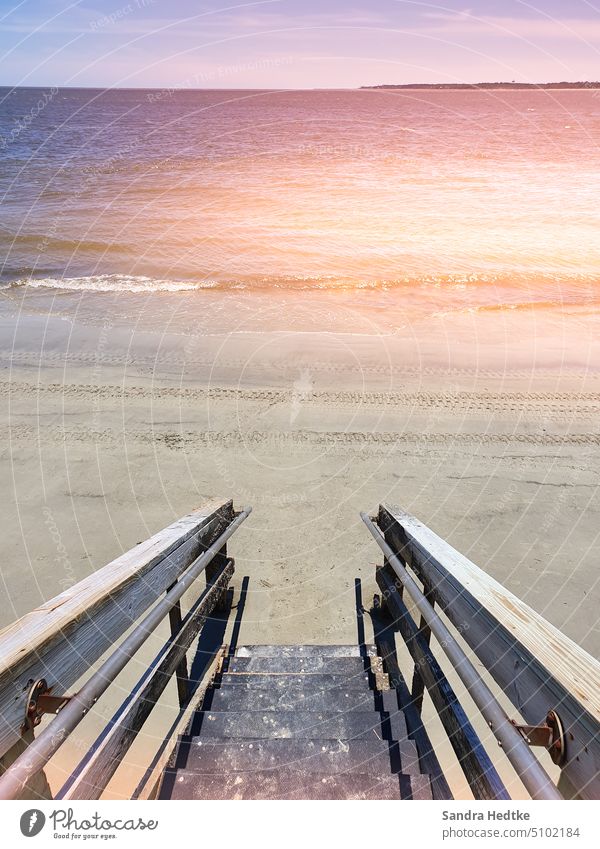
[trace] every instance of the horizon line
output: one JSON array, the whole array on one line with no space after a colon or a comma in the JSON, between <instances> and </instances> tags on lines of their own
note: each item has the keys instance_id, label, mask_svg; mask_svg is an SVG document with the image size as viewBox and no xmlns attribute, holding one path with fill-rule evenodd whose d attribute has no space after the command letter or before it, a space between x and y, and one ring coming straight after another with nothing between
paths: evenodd
<instances>
[{"instance_id":1,"label":"horizon line","mask_svg":"<svg viewBox=\"0 0 600 849\"><path fill-rule=\"evenodd\" d=\"M247 87L243 86L221 87L188 87L165 85L143 86L83 85L59 85L52 83L41 85L28 85L0 83L0 89L24 89L41 90L51 88L62 90L121 91L175 91L179 92L224 91L355 91L397 89L474 89L489 86L526 87L530 89L562 86L583 88L600 87L600 80L565 80L533 83L501 80L494 81L442 83L386 83L348 87L334 86L288 87L284 86L264 87Z\"/></svg>"}]
</instances>

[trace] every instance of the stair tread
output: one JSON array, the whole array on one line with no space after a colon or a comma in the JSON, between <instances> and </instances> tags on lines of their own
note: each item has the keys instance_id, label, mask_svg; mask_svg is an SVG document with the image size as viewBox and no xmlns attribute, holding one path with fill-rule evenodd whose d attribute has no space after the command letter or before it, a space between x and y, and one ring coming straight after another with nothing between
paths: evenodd
<instances>
[{"instance_id":1,"label":"stair tread","mask_svg":"<svg viewBox=\"0 0 600 849\"><path fill-rule=\"evenodd\" d=\"M205 702L212 709L222 711L235 710L239 711L268 710L298 710L309 711L322 710L331 711L372 710L377 708L377 702L381 702L381 697L371 690L353 690L346 688L338 688L330 690L314 690L302 688L288 689L277 689L262 687L249 687L232 685L210 691Z\"/></svg>"},{"instance_id":2,"label":"stair tread","mask_svg":"<svg viewBox=\"0 0 600 849\"><path fill-rule=\"evenodd\" d=\"M314 691L341 688L349 690L368 692L371 688L369 675L366 671L361 675L355 675L351 677L326 673L304 674L281 674L246 672L233 673L227 672L223 673L220 683L220 687L232 684L286 690L292 687L300 688L307 691L311 687Z\"/></svg>"},{"instance_id":3,"label":"stair tread","mask_svg":"<svg viewBox=\"0 0 600 849\"><path fill-rule=\"evenodd\" d=\"M248 645L240 646L235 652L235 657L288 657L292 658L301 657L326 657L330 658L343 657L352 657L359 658L365 656L376 656L377 652L375 645L367 645L363 646L353 645L284 645Z\"/></svg>"},{"instance_id":4,"label":"stair tread","mask_svg":"<svg viewBox=\"0 0 600 849\"><path fill-rule=\"evenodd\" d=\"M175 759L164 772L159 798L186 799L432 799L431 777L421 773L416 742L408 737L407 723L395 690L383 690L387 683L374 645L256 645L241 645L227 661L224 670L207 692L201 709L195 712L188 734L180 737Z\"/></svg>"},{"instance_id":5,"label":"stair tread","mask_svg":"<svg viewBox=\"0 0 600 849\"><path fill-rule=\"evenodd\" d=\"M376 710L340 712L320 711L214 711L209 709L195 713L190 736L229 738L286 738L299 737L343 739L347 740L374 736L379 739L407 739L406 723L402 712L380 714Z\"/></svg>"},{"instance_id":6,"label":"stair tread","mask_svg":"<svg viewBox=\"0 0 600 849\"><path fill-rule=\"evenodd\" d=\"M194 737L182 743L177 765L191 772L212 773L238 771L259 771L279 768L336 774L349 771L384 775L392 773L420 774L417 750L414 741L406 740L395 743L376 739L347 741L320 739L288 739L282 738L247 740L230 740L225 742L205 740L201 737Z\"/></svg>"},{"instance_id":7,"label":"stair tread","mask_svg":"<svg viewBox=\"0 0 600 849\"><path fill-rule=\"evenodd\" d=\"M230 658L227 669L228 673L279 673L308 674L321 673L342 674L351 680L354 675L363 676L368 669L368 659L357 657L325 657L321 656L295 657L280 656L272 657L248 656L250 657L236 657Z\"/></svg>"},{"instance_id":8,"label":"stair tread","mask_svg":"<svg viewBox=\"0 0 600 849\"><path fill-rule=\"evenodd\" d=\"M255 771L251 773L203 774L180 770L165 774L161 795L168 793L168 798L175 799L348 799L354 800L379 799L385 800L419 798L431 798L429 776L409 776L405 775L377 776L360 773L342 775L296 772L284 770Z\"/></svg>"}]
</instances>

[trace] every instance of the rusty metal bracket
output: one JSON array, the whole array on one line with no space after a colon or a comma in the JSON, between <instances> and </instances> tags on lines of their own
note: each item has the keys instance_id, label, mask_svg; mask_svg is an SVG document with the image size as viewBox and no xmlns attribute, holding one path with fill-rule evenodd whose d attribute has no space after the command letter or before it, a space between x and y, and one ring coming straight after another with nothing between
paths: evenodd
<instances>
[{"instance_id":1,"label":"rusty metal bracket","mask_svg":"<svg viewBox=\"0 0 600 849\"><path fill-rule=\"evenodd\" d=\"M70 701L71 697L66 695L60 696L55 696L51 695L52 687L48 687L45 679L41 679L31 683L26 706L24 721L21 726L21 734L24 735L30 730L39 725L44 714L58 714L61 709Z\"/></svg>"},{"instance_id":2,"label":"rusty metal bracket","mask_svg":"<svg viewBox=\"0 0 600 849\"><path fill-rule=\"evenodd\" d=\"M544 724L536 726L521 724L512 719L511 722L531 747L540 746L547 749L553 762L560 767L564 763L566 756L566 738L563 725L556 711L549 711Z\"/></svg>"}]
</instances>

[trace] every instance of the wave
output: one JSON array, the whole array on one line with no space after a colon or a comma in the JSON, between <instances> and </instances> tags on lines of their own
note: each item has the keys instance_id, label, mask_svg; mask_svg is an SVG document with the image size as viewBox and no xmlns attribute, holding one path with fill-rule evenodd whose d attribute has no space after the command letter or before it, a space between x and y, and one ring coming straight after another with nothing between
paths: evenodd
<instances>
[{"instance_id":1,"label":"wave","mask_svg":"<svg viewBox=\"0 0 600 849\"><path fill-rule=\"evenodd\" d=\"M314 276L304 275L273 277L256 277L244 279L208 279L194 280L159 278L142 275L112 274L69 277L52 276L22 278L13 280L4 285L14 287L46 288L73 291L119 292L145 293L158 292L187 292L197 290L269 290L273 289L310 291L317 290L384 290L401 286L410 286L427 283L427 279L406 278L395 280L380 280L368 281L332 276Z\"/></svg>"},{"instance_id":2,"label":"wave","mask_svg":"<svg viewBox=\"0 0 600 849\"><path fill-rule=\"evenodd\" d=\"M211 288L211 284L207 283L203 285L191 282L163 279L159 279L143 276L116 274L102 274L98 275L64 278L56 277L33 278L16 280L6 284L4 288L22 287L60 290L65 291L118 292L140 293L192 291L201 288Z\"/></svg>"},{"instance_id":3,"label":"wave","mask_svg":"<svg viewBox=\"0 0 600 849\"><path fill-rule=\"evenodd\" d=\"M438 289L442 293L447 290L497 289L498 297L492 297L492 303L472 304L467 309L522 309L531 306L545 307L573 305L589 305L597 302L600 291L600 277L583 274L560 274L544 272L504 272L497 272L417 275L385 279L364 280L332 275L323 276L305 275L242 278L238 279L179 279L117 273L63 277L59 275L36 276L32 274L4 281L0 288L24 287L68 291L130 293L190 292L203 290L232 291L239 290L328 291L391 291L395 289ZM510 298L500 297L500 290L512 292ZM526 292L530 296L525 301L522 295Z\"/></svg>"}]
</instances>

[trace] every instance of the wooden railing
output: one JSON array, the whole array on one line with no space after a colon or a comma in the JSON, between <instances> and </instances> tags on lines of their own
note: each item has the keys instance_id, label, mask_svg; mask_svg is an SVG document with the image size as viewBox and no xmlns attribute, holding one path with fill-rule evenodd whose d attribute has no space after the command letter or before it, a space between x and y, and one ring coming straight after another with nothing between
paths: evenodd
<instances>
[{"instance_id":1,"label":"wooden railing","mask_svg":"<svg viewBox=\"0 0 600 849\"><path fill-rule=\"evenodd\" d=\"M564 749L558 786L564 797L600 799L600 663L513 594L411 515L394 506L380 505L376 522L391 550L421 583L425 597L442 611L511 702L526 724L538 728L544 726L551 711L562 723ZM408 613L392 569L387 563L377 571L377 579L385 600L414 660L413 700L418 704L425 687L430 693L472 789L478 798L497 798L503 795L501 784L453 691L432 654L426 624L422 620L418 626Z\"/></svg>"},{"instance_id":2,"label":"wooden railing","mask_svg":"<svg viewBox=\"0 0 600 849\"><path fill-rule=\"evenodd\" d=\"M171 636L122 707L118 718L96 743L80 770L67 798L97 798L104 788L173 674L177 675L180 704L184 704L188 695L185 654L212 610L221 604L234 568L220 539L229 535L238 521L231 500L213 502L195 510L0 632L0 753L4 774L0 779L0 785L7 786L10 771L22 761L23 742L32 690L36 683L42 682L40 705L69 693L70 689L93 664L126 633L147 610L152 615L161 599L178 596L178 588L195 581L194 569L206 572L206 587L183 619L179 598L165 607L171 626ZM48 730L72 709L68 700ZM30 753L40 742L28 735ZM31 723L38 720L33 710L29 711ZM149 635L140 633L139 643ZM118 660L123 666L126 658Z\"/></svg>"}]
</instances>

